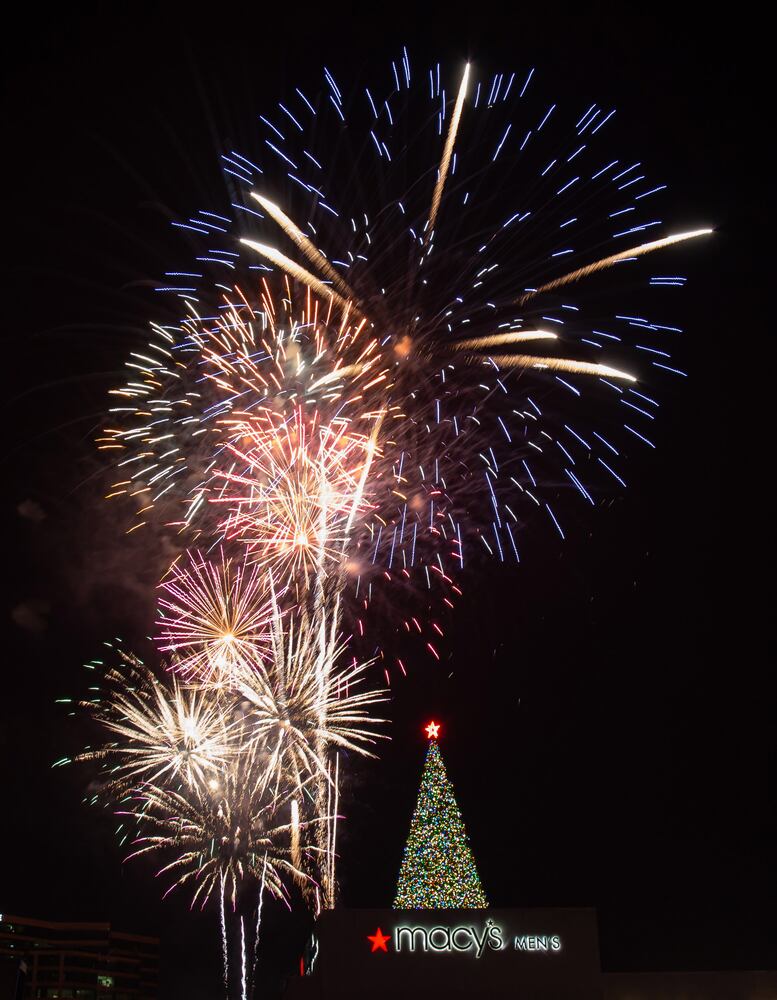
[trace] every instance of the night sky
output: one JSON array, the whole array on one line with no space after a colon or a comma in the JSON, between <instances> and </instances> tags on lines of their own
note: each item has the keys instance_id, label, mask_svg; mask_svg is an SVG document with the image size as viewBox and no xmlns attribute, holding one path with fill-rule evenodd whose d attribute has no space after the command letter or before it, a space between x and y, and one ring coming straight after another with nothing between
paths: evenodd
<instances>
[{"instance_id":1,"label":"night sky","mask_svg":"<svg viewBox=\"0 0 777 1000\"><path fill-rule=\"evenodd\" d=\"M620 137L662 173L673 189L665 215L678 230L709 222L718 230L710 241L672 252L670 272L690 276L671 313L687 331L681 357L691 376L664 400L656 451L629 463L629 491L571 519L564 544L544 526L524 539L520 568L485 563L464 584L465 596L447 634L442 663L420 659L394 691L392 738L380 761L354 764L347 785L340 871L345 906L390 906L425 750L421 724L433 716L444 723L443 749L488 896L495 906L590 905L598 909L604 969L777 968L777 825L774 777L777 709L766 657L763 594L773 572L757 511L770 474L770 443L751 461L741 449L762 423L753 408L770 330L755 269L762 219L773 213L772 187L756 180L764 128L748 118L760 87L745 69L756 60L743 26L709 22L660 3L639 14L620 4L514 13L506 20L487 4L410 15L383 3L370 15L359 5L298 11L290 5L211 5L207 19L186 7L134 4L124 12L90 13L88 4L45 16L30 4L6 39L3 344L5 593L0 782L3 791L0 911L53 919L109 919L125 930L162 934L163 998L211 996L219 975L214 916L189 916L185 896L162 903L147 864L122 865L111 817L82 805L89 767L50 770L53 760L77 750L89 734L54 699L83 692L85 663L114 635L141 649L151 625L159 558L123 536L126 512L101 500L106 469L91 444L128 352L143 344L158 301L151 290L181 247L168 222L222 199L218 153L227 144L250 150L258 113L328 65L342 83L387 63L403 43L418 64L473 59L491 67L533 64L550 93L618 105ZM289 920L272 912L267 938L294 954Z\"/></svg>"}]
</instances>

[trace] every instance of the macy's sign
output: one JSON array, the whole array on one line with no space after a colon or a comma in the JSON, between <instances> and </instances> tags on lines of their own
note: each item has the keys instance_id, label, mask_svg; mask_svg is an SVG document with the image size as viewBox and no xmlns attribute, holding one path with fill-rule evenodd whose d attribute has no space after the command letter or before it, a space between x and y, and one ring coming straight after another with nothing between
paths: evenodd
<instances>
[{"instance_id":1,"label":"macy's sign","mask_svg":"<svg viewBox=\"0 0 777 1000\"><path fill-rule=\"evenodd\" d=\"M468 925L427 927L404 925L396 926L391 934L384 934L379 927L374 935L367 935L372 945L371 950L388 952L390 943L396 952L469 953L479 958L488 950L501 951L511 947L518 952L555 953L560 951L562 947L560 935L520 935L510 938L500 926L489 918L483 926Z\"/></svg>"}]
</instances>

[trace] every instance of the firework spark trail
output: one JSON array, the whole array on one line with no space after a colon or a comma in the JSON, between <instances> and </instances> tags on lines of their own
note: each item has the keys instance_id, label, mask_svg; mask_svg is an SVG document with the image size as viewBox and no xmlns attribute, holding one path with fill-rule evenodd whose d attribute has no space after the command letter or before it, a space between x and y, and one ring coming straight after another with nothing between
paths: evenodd
<instances>
[{"instance_id":1,"label":"firework spark trail","mask_svg":"<svg viewBox=\"0 0 777 1000\"><path fill-rule=\"evenodd\" d=\"M220 874L219 911L222 951L222 961L223 983L226 995L229 996L229 966L228 943L225 909L226 905L225 882L225 874L222 870Z\"/></svg>"},{"instance_id":2,"label":"firework spark trail","mask_svg":"<svg viewBox=\"0 0 777 1000\"><path fill-rule=\"evenodd\" d=\"M554 370L586 375L591 375L616 378L631 382L638 381L633 375L606 365L585 362L568 359L527 355L501 355L492 357L493 362L499 366L505 368L516 367Z\"/></svg>"},{"instance_id":3,"label":"firework spark trail","mask_svg":"<svg viewBox=\"0 0 777 1000\"><path fill-rule=\"evenodd\" d=\"M299 802L296 798L291 801L291 853L292 861L298 869L301 865L300 842L300 829L299 824L300 820L299 807Z\"/></svg>"},{"instance_id":4,"label":"firework spark trail","mask_svg":"<svg viewBox=\"0 0 777 1000\"><path fill-rule=\"evenodd\" d=\"M340 769L340 753L335 753L335 771L333 783L333 790L334 800L330 823L331 827L329 857L329 878L331 898L336 899L336 870L337 848L337 825L339 817Z\"/></svg>"},{"instance_id":5,"label":"firework spark trail","mask_svg":"<svg viewBox=\"0 0 777 1000\"><path fill-rule=\"evenodd\" d=\"M344 537L343 554L353 526L356 515L362 507L365 488L370 472L371 465L376 455L380 432L387 412L383 409L378 415L366 447L366 459L362 466L356 490L354 492L345 528Z\"/></svg>"},{"instance_id":6,"label":"firework spark trail","mask_svg":"<svg viewBox=\"0 0 777 1000\"><path fill-rule=\"evenodd\" d=\"M480 349L508 344L530 342L536 340L558 339L558 333L542 330L524 330L495 334L474 338L460 340L450 345L452 350Z\"/></svg>"},{"instance_id":7,"label":"firework spark trail","mask_svg":"<svg viewBox=\"0 0 777 1000\"><path fill-rule=\"evenodd\" d=\"M608 268L619 262L636 258L690 239L695 239L712 233L713 229L707 228L678 234L647 243L606 257L591 264L577 269L563 276L543 284L537 288L528 291L517 300L519 305L523 305L539 294L559 288Z\"/></svg>"},{"instance_id":8,"label":"firework spark trail","mask_svg":"<svg viewBox=\"0 0 777 1000\"><path fill-rule=\"evenodd\" d=\"M262 872L262 876L258 892L258 901L256 909L256 921L254 931L254 940L251 979L255 985L256 980L259 952L260 933L263 910L267 863L267 856L265 853ZM292 862L296 868L300 868L300 866L292 857Z\"/></svg>"},{"instance_id":9,"label":"firework spark trail","mask_svg":"<svg viewBox=\"0 0 777 1000\"><path fill-rule=\"evenodd\" d=\"M470 70L469 62L465 67L450 123L442 156L438 171L438 175L433 195L428 219L426 224L424 242L428 245L433 235L445 185L449 170L466 94Z\"/></svg>"},{"instance_id":10,"label":"firework spark trail","mask_svg":"<svg viewBox=\"0 0 777 1000\"><path fill-rule=\"evenodd\" d=\"M274 248L245 238L239 241L258 253L279 267L289 275L307 286L324 299L328 296L341 308L345 308L349 305L346 299L308 271Z\"/></svg>"},{"instance_id":11,"label":"firework spark trail","mask_svg":"<svg viewBox=\"0 0 777 1000\"><path fill-rule=\"evenodd\" d=\"M244 919L241 915L240 922L241 966L241 1000L248 1000L247 990L246 945Z\"/></svg>"},{"instance_id":12,"label":"firework spark trail","mask_svg":"<svg viewBox=\"0 0 777 1000\"><path fill-rule=\"evenodd\" d=\"M344 688L348 693L354 680L358 681L361 668L353 667L345 678L337 677L334 672L339 652L336 645L336 631L339 627L342 607L340 595L345 582L346 551L355 518L362 505L364 492L386 411L382 410L374 424L368 444L358 483L353 495L344 531L338 571L337 589L330 612L331 616L330 637L328 641L325 620L327 604L327 590L325 574L320 573L317 580L315 615L320 619L318 653L316 668L317 713L319 728L316 747L318 757L323 760L333 744L348 748L347 744L331 736L333 708L329 694L334 680L338 694L338 701L334 708L335 713L342 709L342 695L338 693ZM334 816L324 830L322 824L318 824L319 844L327 859L326 880L322 879L323 904L325 908L333 907L336 897L336 828L339 803L339 758L338 754L334 788ZM357 720L364 704L372 704L382 699L383 692L367 692L356 696L358 700L353 703L357 710L350 719L351 725ZM328 803L331 798L331 771L325 783L322 768L316 781L319 803L326 793ZM349 693L346 697L350 701L354 697ZM333 811L328 806L327 815Z\"/></svg>"},{"instance_id":13,"label":"firework spark trail","mask_svg":"<svg viewBox=\"0 0 777 1000\"><path fill-rule=\"evenodd\" d=\"M354 519L362 505L364 492L385 412L381 411L375 423L368 444L357 487L354 492L343 535L340 561L337 570L337 591L332 602L330 636L329 642L325 625L327 592L326 575L320 572L317 579L314 613L320 620L318 631L319 638L316 671L317 714L319 729L316 748L318 757L324 760L333 742L328 736L331 712L328 695L333 679L333 672L338 653L336 646L336 631L339 627L342 607L340 594L345 582L346 548L350 540ZM327 822L326 831L320 822L317 827L319 846L327 860L325 869L326 877L321 879L324 909L333 907L336 899L335 854L335 836L339 795L339 758L335 781L335 818ZM320 803L325 793L327 798L327 815L331 815L331 769L327 763L327 782L321 769L317 779L317 796ZM351 681L350 677L345 683L345 689L349 692ZM337 688L339 693L342 684L338 681Z\"/></svg>"},{"instance_id":14,"label":"firework spark trail","mask_svg":"<svg viewBox=\"0 0 777 1000\"><path fill-rule=\"evenodd\" d=\"M312 242L281 209L278 205L256 192L250 194L278 224L281 228L299 248L312 264L332 282L335 287L346 300L356 300L356 295L347 283L330 263L324 255Z\"/></svg>"}]
</instances>

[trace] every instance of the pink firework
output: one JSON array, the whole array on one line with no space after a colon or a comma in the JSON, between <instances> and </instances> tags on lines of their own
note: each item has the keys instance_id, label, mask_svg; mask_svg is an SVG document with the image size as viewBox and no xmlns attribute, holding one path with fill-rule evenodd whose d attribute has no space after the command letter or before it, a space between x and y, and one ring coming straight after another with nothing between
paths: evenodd
<instances>
[{"instance_id":1,"label":"pink firework","mask_svg":"<svg viewBox=\"0 0 777 1000\"><path fill-rule=\"evenodd\" d=\"M308 580L331 564L341 564L355 516L370 506L364 495L363 483L374 453L374 440L354 431L349 420L341 417L323 425L315 409L308 417L299 406L288 419L265 409L257 416L236 422L233 439L242 443L228 445L227 452L234 460L231 467L214 473L224 484L220 495L211 499L227 508L220 525L226 540L239 539L246 547L246 557L272 572L275 578L288 583Z\"/></svg>"}]
</instances>

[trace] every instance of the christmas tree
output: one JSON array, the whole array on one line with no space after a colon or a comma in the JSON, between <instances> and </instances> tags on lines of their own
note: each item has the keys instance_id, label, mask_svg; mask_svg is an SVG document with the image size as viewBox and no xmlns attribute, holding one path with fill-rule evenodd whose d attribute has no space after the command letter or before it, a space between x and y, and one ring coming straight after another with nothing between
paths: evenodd
<instances>
[{"instance_id":1,"label":"christmas tree","mask_svg":"<svg viewBox=\"0 0 777 1000\"><path fill-rule=\"evenodd\" d=\"M448 778L438 743L439 725L432 723L425 729L430 742L422 775L420 789L402 862L394 904L394 908L434 909L443 908L483 908L488 905L480 881L451 783Z\"/></svg>"}]
</instances>

